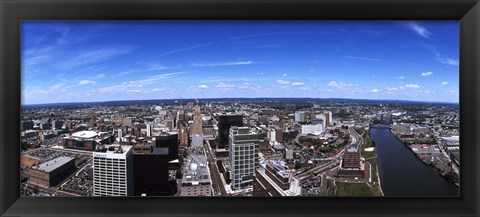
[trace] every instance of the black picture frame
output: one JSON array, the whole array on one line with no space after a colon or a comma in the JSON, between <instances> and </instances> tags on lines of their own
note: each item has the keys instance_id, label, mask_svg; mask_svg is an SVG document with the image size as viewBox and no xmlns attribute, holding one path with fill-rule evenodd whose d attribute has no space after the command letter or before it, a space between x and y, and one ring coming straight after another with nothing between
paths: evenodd
<instances>
[{"instance_id":1,"label":"black picture frame","mask_svg":"<svg viewBox=\"0 0 480 217\"><path fill-rule=\"evenodd\" d=\"M476 0L219 0L48 0L0 0L1 31L0 52L0 122L0 216L217 216L394 216L479 216L479 155L480 71L480 3ZM20 197L19 183L20 97L20 21L26 20L314 20L460 20L460 72L461 178L461 197L423 197L321 198L244 198L225 198L221 197L197 198L164 197L144 198L131 197L123 198L74 197L68 198L48 197Z\"/></svg>"}]
</instances>

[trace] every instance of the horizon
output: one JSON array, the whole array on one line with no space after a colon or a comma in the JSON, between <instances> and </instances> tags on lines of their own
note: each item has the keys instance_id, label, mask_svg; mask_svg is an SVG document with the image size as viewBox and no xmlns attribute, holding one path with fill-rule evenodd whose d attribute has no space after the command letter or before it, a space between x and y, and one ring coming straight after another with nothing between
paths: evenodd
<instances>
[{"instance_id":1,"label":"horizon","mask_svg":"<svg viewBox=\"0 0 480 217\"><path fill-rule=\"evenodd\" d=\"M64 103L83 103L140 100L160 100L158 96L166 96L170 99L191 98L303 98L327 99L388 100L439 103L459 103L459 30L458 21L298 21L139 21L133 22L123 21L67 22L49 21L41 22L23 21L22 26L22 105L30 105Z\"/></svg>"},{"instance_id":2,"label":"horizon","mask_svg":"<svg viewBox=\"0 0 480 217\"><path fill-rule=\"evenodd\" d=\"M296 99L325 100L340 100L363 101L394 101L409 103L430 104L454 104L459 105L459 102L452 102L430 101L419 101L405 100L383 99L362 99L340 98L322 98L300 97L297 98L293 97L256 97L252 98L246 97L237 97L233 98L225 97L220 98L182 98L160 99L142 99L120 100L101 101L79 102L64 102L50 103L28 104L24 104L21 106L37 106L44 105L49 106L47 105L64 104L79 104L86 103L84 104L97 103L104 103L119 102L142 101L152 101L183 100L191 100L195 101L206 100L229 99L231 100L240 99L250 99L254 100L259 99L283 99L287 100L291 99L292 100ZM189 102L183 102L185 104Z\"/></svg>"}]
</instances>

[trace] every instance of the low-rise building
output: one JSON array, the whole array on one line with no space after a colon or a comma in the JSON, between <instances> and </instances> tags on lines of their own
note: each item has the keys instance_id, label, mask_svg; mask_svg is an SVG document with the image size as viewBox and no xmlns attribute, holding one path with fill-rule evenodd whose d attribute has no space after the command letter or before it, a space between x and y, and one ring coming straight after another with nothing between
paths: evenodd
<instances>
[{"instance_id":1,"label":"low-rise building","mask_svg":"<svg viewBox=\"0 0 480 217\"><path fill-rule=\"evenodd\" d=\"M75 171L75 159L71 157L59 157L44 163L34 166L30 170L30 177L29 182L33 184L48 188L49 187L56 186Z\"/></svg>"}]
</instances>

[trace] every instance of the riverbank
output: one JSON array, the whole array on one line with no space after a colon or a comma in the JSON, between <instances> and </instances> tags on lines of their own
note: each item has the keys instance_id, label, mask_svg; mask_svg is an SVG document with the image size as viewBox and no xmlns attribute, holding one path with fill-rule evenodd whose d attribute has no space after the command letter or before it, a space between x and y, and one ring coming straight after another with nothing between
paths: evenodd
<instances>
[{"instance_id":1,"label":"riverbank","mask_svg":"<svg viewBox=\"0 0 480 217\"><path fill-rule=\"evenodd\" d=\"M406 142L402 141L390 128L389 130L396 139L400 142L418 159L424 164L435 171L438 174L443 178L452 184L457 187L459 187L459 184L450 178L447 177L448 173L444 174L440 169L441 168L436 167L435 164L425 162L425 161L416 154Z\"/></svg>"}]
</instances>

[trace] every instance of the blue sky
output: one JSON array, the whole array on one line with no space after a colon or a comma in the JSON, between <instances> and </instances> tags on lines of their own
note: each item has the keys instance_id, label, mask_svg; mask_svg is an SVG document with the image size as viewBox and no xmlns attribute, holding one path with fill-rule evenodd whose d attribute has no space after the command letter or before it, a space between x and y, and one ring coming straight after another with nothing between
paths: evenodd
<instances>
[{"instance_id":1,"label":"blue sky","mask_svg":"<svg viewBox=\"0 0 480 217\"><path fill-rule=\"evenodd\" d=\"M105 101L139 99L203 98L232 97L292 97L382 99L452 102L459 102L459 27L457 21L400 22L396 21L343 22L309 21L261 21L225 21L221 22L191 21L125 22L34 22L22 22L22 104Z\"/></svg>"}]
</instances>

